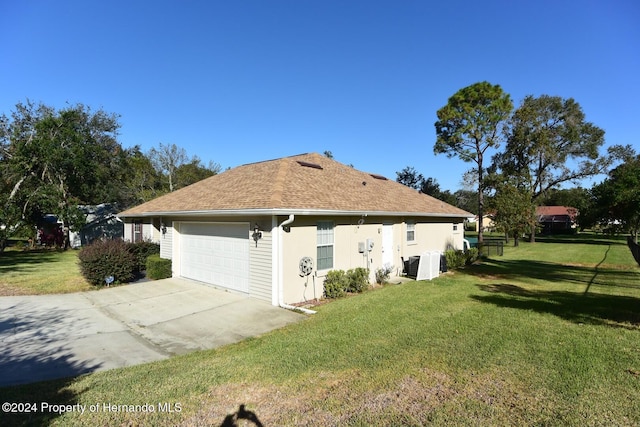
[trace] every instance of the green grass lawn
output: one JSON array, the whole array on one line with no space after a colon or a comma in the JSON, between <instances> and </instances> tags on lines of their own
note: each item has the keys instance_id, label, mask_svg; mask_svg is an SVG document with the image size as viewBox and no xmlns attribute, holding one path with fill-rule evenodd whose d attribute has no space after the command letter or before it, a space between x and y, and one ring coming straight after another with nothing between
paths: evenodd
<instances>
[{"instance_id":1,"label":"green grass lawn","mask_svg":"<svg viewBox=\"0 0 640 427\"><path fill-rule=\"evenodd\" d=\"M56 294L88 290L94 288L81 276L78 262L78 252L74 250L63 251L51 250L37 250L25 251L8 249L0 254L0 296L16 295Z\"/></svg>"},{"instance_id":2,"label":"green grass lawn","mask_svg":"<svg viewBox=\"0 0 640 427\"><path fill-rule=\"evenodd\" d=\"M640 426L640 272L623 241L593 238L555 239L505 248L505 255L428 282L414 282L389 286L320 306L317 313L305 321L265 335L211 351L201 351L163 361L57 381L0 389L4 401L57 403L99 405L99 410L90 413L10 415L7 422L18 424L89 425L219 425L243 404L265 425L475 425ZM106 412L103 405L154 405L155 412ZM180 412L161 412L157 404L179 405Z\"/></svg>"}]
</instances>

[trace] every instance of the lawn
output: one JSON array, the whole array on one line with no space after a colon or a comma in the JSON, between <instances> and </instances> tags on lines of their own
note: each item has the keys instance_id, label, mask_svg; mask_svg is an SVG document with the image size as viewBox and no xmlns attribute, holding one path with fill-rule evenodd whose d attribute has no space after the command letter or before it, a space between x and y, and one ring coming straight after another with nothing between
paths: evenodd
<instances>
[{"instance_id":1,"label":"lawn","mask_svg":"<svg viewBox=\"0 0 640 427\"><path fill-rule=\"evenodd\" d=\"M88 290L94 288L81 276L78 262L78 252L74 250L62 251L48 249L25 251L8 249L0 254L0 296L15 295L29 295L67 293Z\"/></svg>"},{"instance_id":2,"label":"lawn","mask_svg":"<svg viewBox=\"0 0 640 427\"><path fill-rule=\"evenodd\" d=\"M86 413L10 415L9 423L71 425L220 425L242 405L265 425L484 425L640 426L640 272L623 241L593 238L587 239L552 239L505 249L505 255L428 282L413 282L389 286L320 306L317 313L302 322L268 334L218 349L193 353L164 361L57 381L0 389L4 401L61 403L86 405ZM139 405L136 412L113 411L114 405Z\"/></svg>"}]
</instances>

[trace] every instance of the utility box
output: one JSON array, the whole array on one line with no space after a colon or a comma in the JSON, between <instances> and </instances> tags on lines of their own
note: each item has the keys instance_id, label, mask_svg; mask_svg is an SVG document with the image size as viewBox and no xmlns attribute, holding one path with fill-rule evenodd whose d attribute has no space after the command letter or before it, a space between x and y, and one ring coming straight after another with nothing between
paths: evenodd
<instances>
[{"instance_id":1,"label":"utility box","mask_svg":"<svg viewBox=\"0 0 640 427\"><path fill-rule=\"evenodd\" d=\"M360 253L364 253L365 251L365 242L358 242L358 252Z\"/></svg>"},{"instance_id":2,"label":"utility box","mask_svg":"<svg viewBox=\"0 0 640 427\"><path fill-rule=\"evenodd\" d=\"M439 276L440 268L440 260L441 256L440 252L434 251L432 252L425 252L421 254L416 277L416 280L430 280Z\"/></svg>"}]
</instances>

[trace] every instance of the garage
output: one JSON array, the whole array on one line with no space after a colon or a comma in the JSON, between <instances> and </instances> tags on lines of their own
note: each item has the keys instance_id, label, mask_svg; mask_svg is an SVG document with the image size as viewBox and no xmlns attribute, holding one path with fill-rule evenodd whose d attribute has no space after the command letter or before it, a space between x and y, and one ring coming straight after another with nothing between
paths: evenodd
<instances>
[{"instance_id":1,"label":"garage","mask_svg":"<svg viewBox=\"0 0 640 427\"><path fill-rule=\"evenodd\" d=\"M249 293L249 223L182 223L180 227L181 238L180 273L182 277L245 293Z\"/></svg>"}]
</instances>

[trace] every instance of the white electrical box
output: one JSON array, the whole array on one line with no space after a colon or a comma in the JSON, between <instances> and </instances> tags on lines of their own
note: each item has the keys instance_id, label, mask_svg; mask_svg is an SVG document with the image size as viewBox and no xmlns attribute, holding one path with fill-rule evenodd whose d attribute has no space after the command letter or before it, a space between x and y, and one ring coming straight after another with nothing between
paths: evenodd
<instances>
[{"instance_id":1,"label":"white electrical box","mask_svg":"<svg viewBox=\"0 0 640 427\"><path fill-rule=\"evenodd\" d=\"M365 251L365 242L358 242L358 252L360 253L364 253Z\"/></svg>"}]
</instances>

